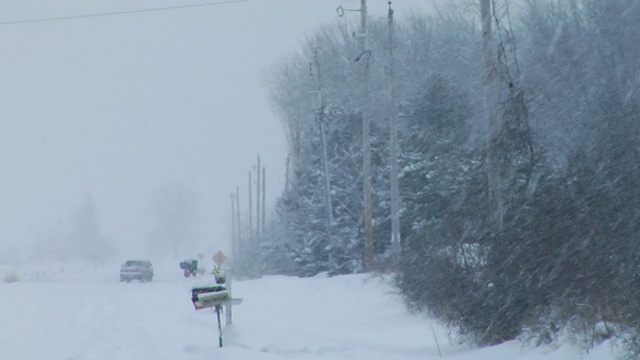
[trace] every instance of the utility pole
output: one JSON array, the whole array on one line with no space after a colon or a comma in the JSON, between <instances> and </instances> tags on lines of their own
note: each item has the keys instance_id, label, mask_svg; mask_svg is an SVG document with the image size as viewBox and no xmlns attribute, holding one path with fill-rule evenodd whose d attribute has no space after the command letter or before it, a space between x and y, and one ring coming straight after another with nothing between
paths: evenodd
<instances>
[{"instance_id":1,"label":"utility pole","mask_svg":"<svg viewBox=\"0 0 640 360\"><path fill-rule=\"evenodd\" d=\"M357 60L363 60L363 64L364 70L363 75L364 79L363 96L363 108L362 112L363 120L363 175L364 209L364 224L366 237L365 252L365 264L367 270L371 270L374 256L374 243L372 221L372 200L371 177L371 155L370 132L370 116L369 81L369 65L371 54L367 44L367 0L361 0L361 6L360 10L361 20L361 32L358 36L360 43L361 53Z\"/></svg>"},{"instance_id":2,"label":"utility pole","mask_svg":"<svg viewBox=\"0 0 640 360\"><path fill-rule=\"evenodd\" d=\"M302 121L302 117L300 113L300 104L296 108L296 131L295 135L294 152L295 156L293 162L293 169L292 173L293 175L294 197L294 201L296 212L298 209L299 202L300 194L299 196L300 188L300 181L298 173L302 160L301 144L303 136Z\"/></svg>"},{"instance_id":3,"label":"utility pole","mask_svg":"<svg viewBox=\"0 0 640 360\"><path fill-rule=\"evenodd\" d=\"M262 171L262 222L261 220L262 228L262 233L264 237L266 230L266 178L266 168L267 167L263 166Z\"/></svg>"},{"instance_id":4,"label":"utility pole","mask_svg":"<svg viewBox=\"0 0 640 360\"><path fill-rule=\"evenodd\" d=\"M371 270L374 256L374 244L372 220L372 200L371 177L371 156L370 133L370 117L369 80L369 64L371 53L367 45L367 0L361 0L361 5L359 10L344 9L341 5L336 9L338 16L342 17L346 11L353 11L360 12L361 20L361 26L360 33L356 35L361 53L356 57L355 61L359 63L362 59L364 69L363 72L364 83L363 90L363 107L362 111L363 133L363 181L364 203L364 223L366 239L365 248L365 266L366 270Z\"/></svg>"},{"instance_id":5,"label":"utility pole","mask_svg":"<svg viewBox=\"0 0 640 360\"><path fill-rule=\"evenodd\" d=\"M317 102L314 106L316 113L316 118L320 128L320 134L322 150L322 158L324 174L325 200L325 207L327 227L327 233L329 233L333 222L332 199L330 189L330 174L328 164L328 159L325 129L325 123L324 119L325 105L323 95L322 97L323 87L321 73L321 67L318 58L317 49L314 53L314 62L316 70L317 89L316 93L318 97L313 99Z\"/></svg>"},{"instance_id":6,"label":"utility pole","mask_svg":"<svg viewBox=\"0 0 640 360\"><path fill-rule=\"evenodd\" d=\"M290 184L290 157L288 154L286 158L285 175L285 189L284 193L287 195L291 185Z\"/></svg>"},{"instance_id":7,"label":"utility pole","mask_svg":"<svg viewBox=\"0 0 640 360\"><path fill-rule=\"evenodd\" d=\"M240 201L240 197L239 186L236 186L236 194L235 198L236 202L236 210L237 230L236 232L237 236L238 244L237 246L239 250L242 250L242 245L241 220ZM237 258L233 260L237 261ZM238 263L236 262L235 262L236 265Z\"/></svg>"},{"instance_id":8,"label":"utility pole","mask_svg":"<svg viewBox=\"0 0 640 360\"><path fill-rule=\"evenodd\" d=\"M398 142L397 138L398 118L398 104L396 83L395 76L395 56L394 51L396 40L395 42L394 12L391 6L391 1L389 1L388 19L389 75L390 109L389 123L390 131L390 149L391 179L390 183L391 187L391 222L392 228L391 247L392 253L395 259L399 258L401 251L399 217L399 202L400 204L398 173Z\"/></svg>"},{"instance_id":9,"label":"utility pole","mask_svg":"<svg viewBox=\"0 0 640 360\"><path fill-rule=\"evenodd\" d=\"M253 233L252 222L252 174L250 170L249 173L249 183L248 190L249 192L248 197L249 209L248 213L249 215L248 222L249 220L248 228L249 234L248 239L248 243L252 242Z\"/></svg>"},{"instance_id":10,"label":"utility pole","mask_svg":"<svg viewBox=\"0 0 640 360\"><path fill-rule=\"evenodd\" d=\"M504 215L500 172L496 142L499 130L498 95L495 53L493 44L491 8L493 4L493 0L480 0L483 47L483 58L485 74L486 88L486 94L485 103L488 122L487 157L489 201L492 203L493 214L498 230L501 233L503 229L503 219Z\"/></svg>"},{"instance_id":11,"label":"utility pole","mask_svg":"<svg viewBox=\"0 0 640 360\"><path fill-rule=\"evenodd\" d=\"M237 245L236 222L235 213L236 215L235 205L236 203L234 194L232 193L230 196L231 203L231 207L232 229L232 235L231 239L232 243L232 259L236 259L237 249L236 250Z\"/></svg>"},{"instance_id":12,"label":"utility pole","mask_svg":"<svg viewBox=\"0 0 640 360\"><path fill-rule=\"evenodd\" d=\"M261 193L260 195L261 187L261 168L260 157L258 154L257 159L257 172L256 195L256 243L260 243L261 239L260 238L260 233L261 227L260 223L261 217L261 204L260 206L261 198Z\"/></svg>"}]
</instances>

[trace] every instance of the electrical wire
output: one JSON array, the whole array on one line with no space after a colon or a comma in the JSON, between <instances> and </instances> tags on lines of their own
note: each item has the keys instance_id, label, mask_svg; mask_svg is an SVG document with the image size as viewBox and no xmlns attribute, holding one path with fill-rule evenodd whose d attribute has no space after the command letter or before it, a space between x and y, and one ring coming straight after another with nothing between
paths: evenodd
<instances>
[{"instance_id":1,"label":"electrical wire","mask_svg":"<svg viewBox=\"0 0 640 360\"><path fill-rule=\"evenodd\" d=\"M32 19L5 21L0 21L0 26L5 25L10 25L30 23L45 22L68 20L98 17L114 16L118 15L165 11L190 8L213 6L234 3L257 1L255 0L222 0L222 1L203 3L184 5L171 6L167 7L150 8L134 10L127 10L110 12L86 14L74 15L55 17Z\"/></svg>"}]
</instances>

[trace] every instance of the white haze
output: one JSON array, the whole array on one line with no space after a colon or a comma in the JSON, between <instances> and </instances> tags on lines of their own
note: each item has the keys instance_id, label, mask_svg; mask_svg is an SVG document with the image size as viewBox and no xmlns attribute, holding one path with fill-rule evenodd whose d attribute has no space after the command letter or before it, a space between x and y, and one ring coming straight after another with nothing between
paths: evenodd
<instances>
[{"instance_id":1,"label":"white haze","mask_svg":"<svg viewBox=\"0 0 640 360\"><path fill-rule=\"evenodd\" d=\"M286 143L280 122L269 106L263 78L268 67L294 53L301 41L322 23L337 21L335 8L342 3L345 8L357 8L360 1L316 0L258 0L206 7L29 23L0 25L2 77L0 87L0 261L37 258L34 243L54 247L72 231L84 202L90 194L102 236L115 245L120 254L142 254L153 231L154 203L164 189L178 186L195 197L196 207L192 231L197 251L227 250L230 236L230 195L239 185L245 211L248 174L259 153L267 170L267 202L271 205L284 186ZM130 10L192 4L196 1L90 0L81 1L3 0L0 22ZM400 16L410 14L409 9L429 9L432 3L424 0L401 0L393 4ZM371 16L385 16L387 0L369 3ZM346 13L355 22L357 13Z\"/></svg>"}]
</instances>

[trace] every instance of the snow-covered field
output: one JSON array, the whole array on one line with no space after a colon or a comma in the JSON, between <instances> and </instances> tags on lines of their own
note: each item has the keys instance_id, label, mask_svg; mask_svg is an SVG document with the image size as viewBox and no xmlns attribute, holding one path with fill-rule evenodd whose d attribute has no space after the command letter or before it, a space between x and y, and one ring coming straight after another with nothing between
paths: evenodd
<instances>
[{"instance_id":1,"label":"snow-covered field","mask_svg":"<svg viewBox=\"0 0 640 360\"><path fill-rule=\"evenodd\" d=\"M41 266L0 267L0 360L154 359L209 359L236 360L293 359L419 359L424 360L439 359L438 343L444 358L459 360L509 360L514 359L537 360L613 360L608 346L602 345L586 354L570 346L553 349L531 349L514 342L481 349L475 349L455 344L447 335L446 330L423 316L407 313L395 291L384 278L368 275L304 278L270 276L255 280L233 282L234 297L244 298L243 304L233 308L234 324L224 329L225 348L218 348L215 313L210 310L195 311L190 300L190 287L210 283L210 278L183 278L177 262L154 262L156 277L152 283L119 283L118 278L118 264L97 266L76 264ZM4 283L5 275L14 271L20 278L18 282Z\"/></svg>"}]
</instances>

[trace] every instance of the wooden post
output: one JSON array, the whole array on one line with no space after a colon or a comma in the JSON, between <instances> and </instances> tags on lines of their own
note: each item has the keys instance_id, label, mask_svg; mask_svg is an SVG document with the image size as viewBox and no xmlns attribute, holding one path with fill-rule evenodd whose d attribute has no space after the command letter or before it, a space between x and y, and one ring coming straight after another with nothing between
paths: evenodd
<instances>
[{"instance_id":1,"label":"wooden post","mask_svg":"<svg viewBox=\"0 0 640 360\"><path fill-rule=\"evenodd\" d=\"M224 274L225 280L225 287L229 294L229 297L232 298L232 282L231 275L232 277L231 271L230 269L226 269ZM225 305L225 324L227 325L231 325L232 323L232 304L233 303L229 302Z\"/></svg>"},{"instance_id":2,"label":"wooden post","mask_svg":"<svg viewBox=\"0 0 640 360\"><path fill-rule=\"evenodd\" d=\"M223 347L222 332L221 318L220 313L222 309L221 305L216 305L215 308L216 315L217 319L217 323L219 334L219 338L218 336L219 342L219 347L221 348Z\"/></svg>"}]
</instances>

